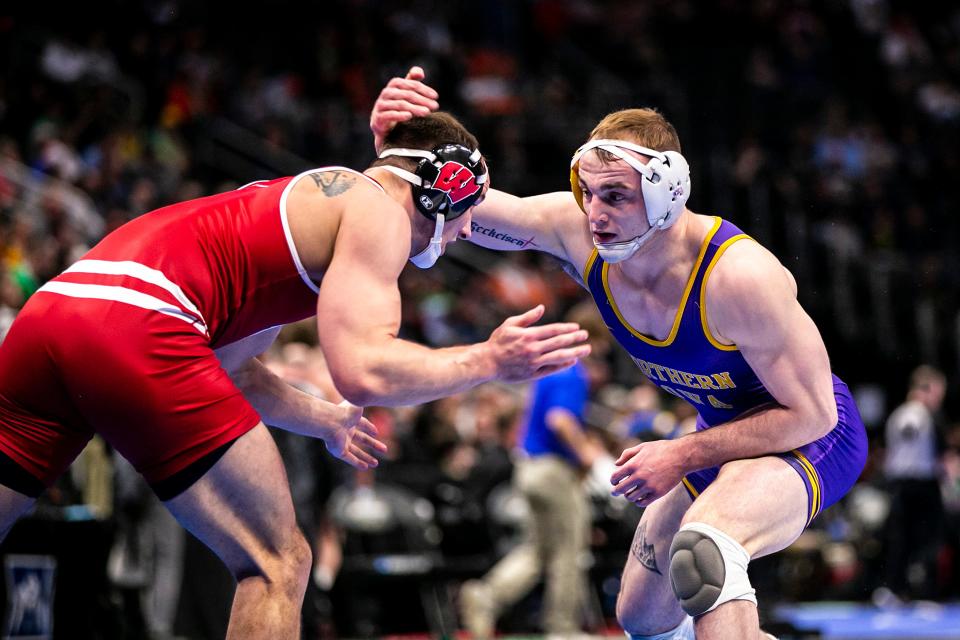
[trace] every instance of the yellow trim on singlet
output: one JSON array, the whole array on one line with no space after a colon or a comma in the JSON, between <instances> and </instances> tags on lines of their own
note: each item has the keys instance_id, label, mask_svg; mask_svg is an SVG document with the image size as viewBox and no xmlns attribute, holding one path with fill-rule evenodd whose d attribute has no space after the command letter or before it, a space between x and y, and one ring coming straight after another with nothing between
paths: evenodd
<instances>
[{"instance_id":1,"label":"yellow trim on singlet","mask_svg":"<svg viewBox=\"0 0 960 640\"><path fill-rule=\"evenodd\" d=\"M807 523L809 525L820 510L822 503L822 491L819 480L819 477L815 469L805 455L798 450L794 450L790 453L795 456L806 473L810 482L812 490L812 495L810 513Z\"/></svg>"},{"instance_id":2,"label":"yellow trim on singlet","mask_svg":"<svg viewBox=\"0 0 960 640\"><path fill-rule=\"evenodd\" d=\"M595 247L586 261L584 268L583 275L582 279L588 290L590 287L589 283L590 277L590 272L599 254L598 250Z\"/></svg>"},{"instance_id":3,"label":"yellow trim on singlet","mask_svg":"<svg viewBox=\"0 0 960 640\"><path fill-rule=\"evenodd\" d=\"M687 490L691 495L694 500L699 496L699 493L692 484L686 477L682 477L682 482Z\"/></svg>"},{"instance_id":4,"label":"yellow trim on singlet","mask_svg":"<svg viewBox=\"0 0 960 640\"><path fill-rule=\"evenodd\" d=\"M701 322L704 334L710 343L716 348L723 351L735 351L739 348L735 345L726 345L721 343L715 338L710 330L706 313L705 294L707 281L713 269L722 255L730 245L739 240L750 238L745 234L738 234L728 239L720 245L707 267L702 280L699 299Z\"/></svg>"},{"instance_id":5,"label":"yellow trim on singlet","mask_svg":"<svg viewBox=\"0 0 960 640\"><path fill-rule=\"evenodd\" d=\"M678 332L683 312L701 264L710 241L720 226L722 221L719 217L714 217L714 224L703 241L696 261L687 282L670 332L665 340L658 341L646 336L635 329L629 324L621 313L612 295L609 285L608 277L609 263L603 263L601 276L607 300L622 326L638 339L652 346L661 347L669 346L674 340Z\"/></svg>"}]
</instances>

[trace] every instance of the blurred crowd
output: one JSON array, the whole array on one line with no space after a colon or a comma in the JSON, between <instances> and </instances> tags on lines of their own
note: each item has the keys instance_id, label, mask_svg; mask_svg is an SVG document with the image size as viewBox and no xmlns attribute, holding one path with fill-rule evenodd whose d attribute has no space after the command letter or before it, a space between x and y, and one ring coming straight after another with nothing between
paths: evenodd
<instances>
[{"instance_id":1,"label":"blurred crowd","mask_svg":"<svg viewBox=\"0 0 960 640\"><path fill-rule=\"evenodd\" d=\"M374 156L368 114L382 84L414 64L424 66L445 107L475 131L489 160L494 186L521 195L566 188L569 155L603 114L627 106L656 106L676 125L693 171L692 210L726 216L773 250L798 280L801 301L822 330L837 373L851 384L871 431L872 458L859 486L778 560L755 564L767 598L872 598L885 606L915 598L960 598L960 429L950 423L960 408L960 304L960 218L960 9L947 3L909 3L892 0L766 0L702 3L685 0L543 0L467 2L337 0L309 6L284 0L224 28L220 3L147 0L111 5L111 18L93 29L91 22L0 16L0 341L25 299L111 230L154 207L332 163L363 169ZM509 486L530 389L490 386L423 407L369 411L392 450L376 473L356 474L323 455L322 446L278 434L303 526L315 542L314 591L307 605L312 633L368 635L407 623L441 630L457 624L445 603L462 580L480 575L517 542L523 506ZM105 585L123 603L117 626L171 634L176 620L202 638L206 617L216 571L151 502L151 496L103 444L96 442L37 512L79 518L75 505L86 505L88 518L106 523ZM459 242L434 270L404 272L404 336L439 346L483 339L506 316L544 302L550 319L562 318L585 294L550 257L524 252L500 256ZM678 437L691 427L692 409L646 384L628 357L615 347L594 372L585 422L595 447L613 457L637 439ZM922 362L941 375L942 399L925 405L931 417L920 475L930 504L923 550L903 556L902 540L916 534L895 529L906 485L887 459L898 440L887 421L906 393L917 395L911 371ZM609 619L620 569L639 513L607 497L601 471L581 470L591 490L591 595L583 618L596 626ZM310 324L291 326L265 360L288 381L335 399ZM361 578L368 575L420 585L384 599ZM527 605L502 621L506 628L537 624ZM410 621L410 598L423 617Z\"/></svg>"}]
</instances>

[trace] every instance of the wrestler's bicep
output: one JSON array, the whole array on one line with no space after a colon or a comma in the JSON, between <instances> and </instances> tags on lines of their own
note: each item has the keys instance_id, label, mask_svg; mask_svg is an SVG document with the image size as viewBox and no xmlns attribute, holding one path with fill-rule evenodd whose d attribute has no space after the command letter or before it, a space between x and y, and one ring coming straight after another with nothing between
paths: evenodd
<instances>
[{"instance_id":1,"label":"wrestler's bicep","mask_svg":"<svg viewBox=\"0 0 960 640\"><path fill-rule=\"evenodd\" d=\"M410 223L404 211L392 201L384 202L381 198L379 205L388 210L370 211L358 207L344 212L331 262L324 275L318 296L317 317L320 343L332 371L343 371L351 367L361 355L362 349L374 349L385 340L393 339L399 330L401 314L400 294L397 281L410 253ZM375 218L378 224L370 223Z\"/></svg>"}]
</instances>

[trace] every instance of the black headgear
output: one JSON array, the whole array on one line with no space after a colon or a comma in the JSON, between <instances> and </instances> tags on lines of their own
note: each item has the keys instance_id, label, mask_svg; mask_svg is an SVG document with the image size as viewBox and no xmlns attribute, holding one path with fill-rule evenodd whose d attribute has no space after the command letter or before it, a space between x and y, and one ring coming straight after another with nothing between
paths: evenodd
<instances>
[{"instance_id":1,"label":"black headgear","mask_svg":"<svg viewBox=\"0 0 960 640\"><path fill-rule=\"evenodd\" d=\"M473 150L458 144L444 144L430 151L401 148L385 149L378 157L396 156L421 158L413 173L394 166L380 166L413 184L412 195L417 210L431 220L435 220L438 214L443 214L446 220L452 220L466 212L479 198L487 178L487 170L479 149Z\"/></svg>"}]
</instances>

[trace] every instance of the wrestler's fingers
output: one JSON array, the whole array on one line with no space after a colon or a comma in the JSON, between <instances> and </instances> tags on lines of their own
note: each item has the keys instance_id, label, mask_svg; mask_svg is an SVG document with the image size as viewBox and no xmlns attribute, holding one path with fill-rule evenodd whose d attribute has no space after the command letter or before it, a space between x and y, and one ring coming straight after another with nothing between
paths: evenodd
<instances>
[{"instance_id":1,"label":"wrestler's fingers","mask_svg":"<svg viewBox=\"0 0 960 640\"><path fill-rule=\"evenodd\" d=\"M556 336L563 335L575 334L582 331L577 323L565 322L559 322L528 327L525 330L527 336L535 340L545 340ZM589 335L584 331L587 337Z\"/></svg>"},{"instance_id":2,"label":"wrestler's fingers","mask_svg":"<svg viewBox=\"0 0 960 640\"><path fill-rule=\"evenodd\" d=\"M376 113L379 118L387 113L399 113L401 114L408 113L414 116L426 116L431 112L431 108L427 105L417 104L407 99L401 98L396 99L384 100L378 103Z\"/></svg>"},{"instance_id":3,"label":"wrestler's fingers","mask_svg":"<svg viewBox=\"0 0 960 640\"><path fill-rule=\"evenodd\" d=\"M575 347L555 350L541 355L534 359L533 363L537 368L552 365L570 360L578 360L589 355L591 349L590 345L580 345Z\"/></svg>"},{"instance_id":4,"label":"wrestler's fingers","mask_svg":"<svg viewBox=\"0 0 960 640\"><path fill-rule=\"evenodd\" d=\"M556 364L542 367L537 370L534 379L538 379L568 368L576 364L577 359L572 359Z\"/></svg>"},{"instance_id":5,"label":"wrestler's fingers","mask_svg":"<svg viewBox=\"0 0 960 640\"><path fill-rule=\"evenodd\" d=\"M616 483L611 491L611 495L616 496L625 495L632 490L638 488L640 481L637 479L627 477Z\"/></svg>"},{"instance_id":6,"label":"wrestler's fingers","mask_svg":"<svg viewBox=\"0 0 960 640\"><path fill-rule=\"evenodd\" d=\"M654 502L659 498L654 492L644 493L641 498L634 502L637 506L646 507L650 506Z\"/></svg>"},{"instance_id":7,"label":"wrestler's fingers","mask_svg":"<svg viewBox=\"0 0 960 640\"><path fill-rule=\"evenodd\" d=\"M383 442L376 438L366 433L358 432L357 437L367 448L374 449L378 452L384 453L388 450L388 446Z\"/></svg>"},{"instance_id":8,"label":"wrestler's fingers","mask_svg":"<svg viewBox=\"0 0 960 640\"><path fill-rule=\"evenodd\" d=\"M501 326L515 326L526 327L531 325L542 317L545 311L545 306L540 304L521 314L509 317L503 322Z\"/></svg>"},{"instance_id":9,"label":"wrestler's fingers","mask_svg":"<svg viewBox=\"0 0 960 640\"><path fill-rule=\"evenodd\" d=\"M631 475L632 471L629 467L621 467L614 471L611 475L610 482L614 487L618 487L627 478Z\"/></svg>"},{"instance_id":10,"label":"wrestler's fingers","mask_svg":"<svg viewBox=\"0 0 960 640\"><path fill-rule=\"evenodd\" d=\"M387 444L380 440L378 431L375 425L366 418L361 418L360 422L356 425L355 437L361 440L366 446L374 448L381 452L386 452L388 448Z\"/></svg>"},{"instance_id":11,"label":"wrestler's fingers","mask_svg":"<svg viewBox=\"0 0 960 640\"><path fill-rule=\"evenodd\" d=\"M415 115L409 112L391 111L385 112L377 112L374 116L371 123L371 128L375 131L387 131L392 128L395 124L412 119Z\"/></svg>"},{"instance_id":12,"label":"wrestler's fingers","mask_svg":"<svg viewBox=\"0 0 960 640\"><path fill-rule=\"evenodd\" d=\"M377 102L381 105L385 102L403 100L434 110L439 108L439 103L431 97L415 89L398 87L385 87L378 96Z\"/></svg>"},{"instance_id":13,"label":"wrestler's fingers","mask_svg":"<svg viewBox=\"0 0 960 640\"><path fill-rule=\"evenodd\" d=\"M639 506L647 506L656 499L656 491L649 487L644 485L640 485L631 489L622 495L629 501Z\"/></svg>"},{"instance_id":14,"label":"wrestler's fingers","mask_svg":"<svg viewBox=\"0 0 960 640\"><path fill-rule=\"evenodd\" d=\"M404 79L418 80L422 80L425 76L425 72L423 68L414 64L408 71Z\"/></svg>"},{"instance_id":15,"label":"wrestler's fingers","mask_svg":"<svg viewBox=\"0 0 960 640\"><path fill-rule=\"evenodd\" d=\"M626 486L625 481L631 476L632 472L629 468L621 468L614 472L611 476L610 482L616 492L625 493L624 486Z\"/></svg>"},{"instance_id":16,"label":"wrestler's fingers","mask_svg":"<svg viewBox=\"0 0 960 640\"><path fill-rule=\"evenodd\" d=\"M438 94L427 85L420 82L406 80L394 79L380 91L379 99L405 98L426 104L431 104L440 107L436 100Z\"/></svg>"},{"instance_id":17,"label":"wrestler's fingers","mask_svg":"<svg viewBox=\"0 0 960 640\"><path fill-rule=\"evenodd\" d=\"M583 330L567 333L563 333L544 340L539 341L536 345L537 350L543 353L554 352L562 348L584 342L589 336L588 332Z\"/></svg>"},{"instance_id":18,"label":"wrestler's fingers","mask_svg":"<svg viewBox=\"0 0 960 640\"><path fill-rule=\"evenodd\" d=\"M617 484L611 493L611 495L616 496L624 495L632 490L642 488L646 483L643 478L628 477L621 482Z\"/></svg>"},{"instance_id":19,"label":"wrestler's fingers","mask_svg":"<svg viewBox=\"0 0 960 640\"><path fill-rule=\"evenodd\" d=\"M378 466L379 460L361 447L352 444L350 452L353 458L354 458L369 468Z\"/></svg>"},{"instance_id":20,"label":"wrestler's fingers","mask_svg":"<svg viewBox=\"0 0 960 640\"><path fill-rule=\"evenodd\" d=\"M397 80L384 87L378 97L381 99L392 99L405 97L420 102L437 104L438 95L434 90L427 85L417 81L401 80Z\"/></svg>"},{"instance_id":21,"label":"wrestler's fingers","mask_svg":"<svg viewBox=\"0 0 960 640\"><path fill-rule=\"evenodd\" d=\"M640 450L642 443L628 448L624 450L615 462L615 465L619 466L622 465L636 454ZM612 477L611 479L611 483L616 484Z\"/></svg>"},{"instance_id":22,"label":"wrestler's fingers","mask_svg":"<svg viewBox=\"0 0 960 640\"><path fill-rule=\"evenodd\" d=\"M379 432L376 426L368 419L364 417L361 417L360 420L356 426L362 432L368 435L375 437L379 436Z\"/></svg>"},{"instance_id":23,"label":"wrestler's fingers","mask_svg":"<svg viewBox=\"0 0 960 640\"><path fill-rule=\"evenodd\" d=\"M413 83L416 89L432 99L437 99L439 96L437 92L431 87L423 82L426 74L423 68L418 66L414 66L410 68L402 82Z\"/></svg>"},{"instance_id":24,"label":"wrestler's fingers","mask_svg":"<svg viewBox=\"0 0 960 640\"><path fill-rule=\"evenodd\" d=\"M340 458L352 466L359 469L366 469L372 466L376 466L377 462L371 455L358 446L351 444L344 451Z\"/></svg>"},{"instance_id":25,"label":"wrestler's fingers","mask_svg":"<svg viewBox=\"0 0 960 640\"><path fill-rule=\"evenodd\" d=\"M341 455L337 456L340 460L357 469L363 469L367 468L365 464L355 457L349 450L345 450Z\"/></svg>"}]
</instances>

